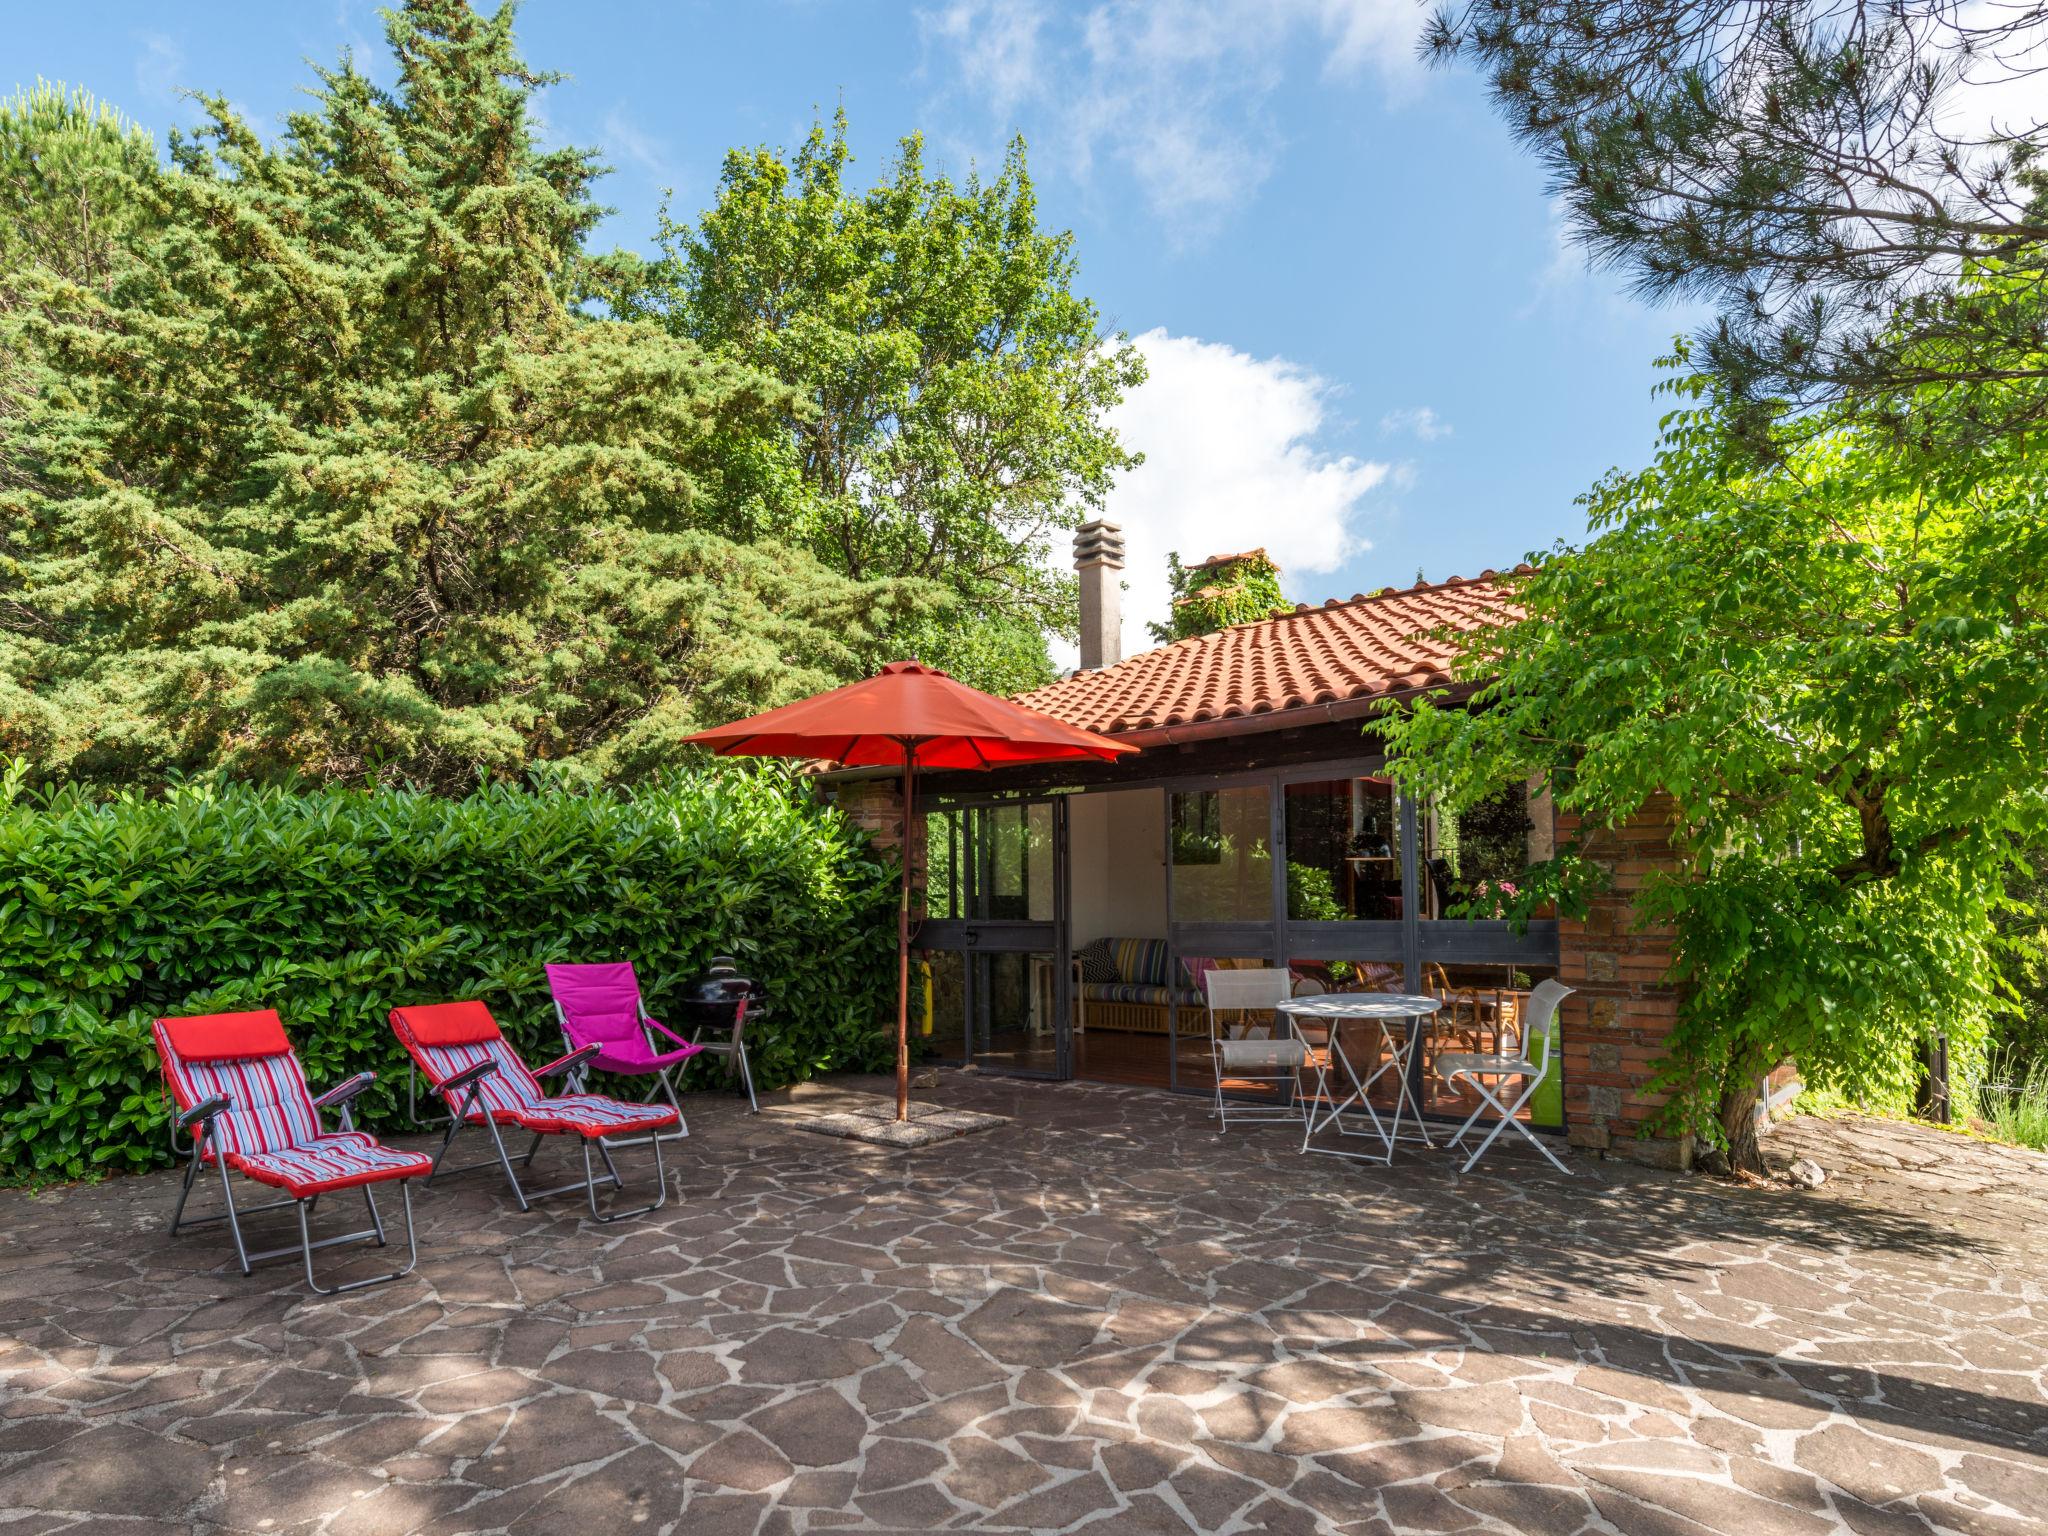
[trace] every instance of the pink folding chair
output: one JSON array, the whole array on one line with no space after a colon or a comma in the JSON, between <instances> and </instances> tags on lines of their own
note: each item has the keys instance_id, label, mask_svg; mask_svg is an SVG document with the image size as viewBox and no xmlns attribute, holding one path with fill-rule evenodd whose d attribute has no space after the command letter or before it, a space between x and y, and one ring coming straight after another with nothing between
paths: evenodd
<instances>
[{"instance_id":1,"label":"pink folding chair","mask_svg":"<svg viewBox=\"0 0 2048 1536\"><path fill-rule=\"evenodd\" d=\"M682 1139L689 1131L668 1069L702 1052L707 1048L682 1038L646 1012L631 962L582 964L548 964L545 968L562 1032L572 1051L594 1050L578 1070L593 1068L626 1076L656 1078L656 1086L649 1091L646 1102L653 1103L664 1097L676 1115L677 1129L664 1139ZM673 1043L670 1048L659 1048L658 1035Z\"/></svg>"}]
</instances>

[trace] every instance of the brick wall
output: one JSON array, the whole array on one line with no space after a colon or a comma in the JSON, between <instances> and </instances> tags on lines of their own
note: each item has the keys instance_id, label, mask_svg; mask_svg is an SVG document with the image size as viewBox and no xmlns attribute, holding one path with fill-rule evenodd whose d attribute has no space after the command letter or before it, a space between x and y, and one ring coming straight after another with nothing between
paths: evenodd
<instances>
[{"instance_id":1,"label":"brick wall","mask_svg":"<svg viewBox=\"0 0 2048 1536\"><path fill-rule=\"evenodd\" d=\"M896 858L902 845L902 801L900 777L856 780L827 787L824 797L857 825L871 834L878 851L889 858ZM926 873L923 855L924 828L922 815L912 831L916 857L912 867L912 915L922 916ZM919 803L924 801L920 790Z\"/></svg>"},{"instance_id":2,"label":"brick wall","mask_svg":"<svg viewBox=\"0 0 2048 1536\"><path fill-rule=\"evenodd\" d=\"M878 848L892 853L900 847L902 826L901 779L891 778L857 780L831 785L825 797L853 822L872 835Z\"/></svg>"},{"instance_id":3,"label":"brick wall","mask_svg":"<svg viewBox=\"0 0 2048 1536\"><path fill-rule=\"evenodd\" d=\"M1610 882L1582 922L1560 922L1560 980L1577 990L1563 1005L1563 1053L1566 1120L1573 1145L1605 1155L1666 1166L1689 1167L1693 1151L1691 1136L1645 1135L1667 1097L1647 1088L1677 1016L1678 990L1662 980L1671 964L1672 934L1668 926L1639 926L1633 903L1649 874L1678 864L1669 840L1670 804L1660 796L1619 829L1596 834L1587 850L1610 874ZM1561 813L1557 819L1560 841L1580 831L1576 818Z\"/></svg>"}]
</instances>

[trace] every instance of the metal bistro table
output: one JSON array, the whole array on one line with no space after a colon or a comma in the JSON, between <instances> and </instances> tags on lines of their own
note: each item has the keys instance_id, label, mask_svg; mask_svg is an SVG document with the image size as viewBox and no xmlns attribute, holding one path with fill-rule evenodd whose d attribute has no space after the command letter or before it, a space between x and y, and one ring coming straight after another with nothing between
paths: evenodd
<instances>
[{"instance_id":1,"label":"metal bistro table","mask_svg":"<svg viewBox=\"0 0 2048 1536\"><path fill-rule=\"evenodd\" d=\"M1432 1147L1410 1084L1410 1065L1420 1041L1441 1005L1439 998L1416 994L1338 993L1298 999L1278 1004L1278 1011L1288 1016L1299 1037L1303 1025L1327 1027L1328 1044L1320 1056L1310 1058L1317 1078L1308 1105L1302 1151L1391 1162L1405 1108L1422 1143ZM1343 1043L1344 1025L1362 1021L1377 1026L1381 1060L1362 1079ZM1334 1127L1341 1135L1376 1139L1383 1150L1379 1152L1310 1145L1319 1132ZM1397 1099L1390 1117L1384 1119L1368 1098L1368 1091L1390 1073L1394 1075ZM1345 1123L1345 1114L1359 1108L1371 1124L1356 1129ZM1339 1068L1351 1087L1340 1099L1331 1078ZM1419 1020L1422 1029L1404 1027Z\"/></svg>"}]
</instances>

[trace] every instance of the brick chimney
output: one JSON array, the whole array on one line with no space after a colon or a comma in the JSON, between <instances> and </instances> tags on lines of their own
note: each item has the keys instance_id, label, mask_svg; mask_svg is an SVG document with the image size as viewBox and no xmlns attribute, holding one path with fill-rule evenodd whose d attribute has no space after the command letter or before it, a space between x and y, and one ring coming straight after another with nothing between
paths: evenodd
<instances>
[{"instance_id":1,"label":"brick chimney","mask_svg":"<svg viewBox=\"0 0 2048 1536\"><path fill-rule=\"evenodd\" d=\"M1121 658L1121 582L1118 574L1124 567L1124 543L1120 525L1097 519L1081 526L1074 540L1075 565L1078 576L1080 633L1079 667L1088 670L1116 664Z\"/></svg>"}]
</instances>

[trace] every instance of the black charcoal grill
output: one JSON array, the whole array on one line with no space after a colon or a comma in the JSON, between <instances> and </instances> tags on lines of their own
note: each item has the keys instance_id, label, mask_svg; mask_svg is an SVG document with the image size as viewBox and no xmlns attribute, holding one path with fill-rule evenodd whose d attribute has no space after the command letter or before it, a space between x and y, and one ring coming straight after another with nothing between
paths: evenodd
<instances>
[{"instance_id":1,"label":"black charcoal grill","mask_svg":"<svg viewBox=\"0 0 2048 1536\"><path fill-rule=\"evenodd\" d=\"M740 974L731 956L716 956L705 974L683 987L679 1021L682 1032L708 1054L726 1055L728 1070L736 1072L754 1111L759 1111L745 1048L745 1032L770 1013L765 986L759 981Z\"/></svg>"}]
</instances>

